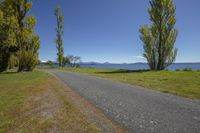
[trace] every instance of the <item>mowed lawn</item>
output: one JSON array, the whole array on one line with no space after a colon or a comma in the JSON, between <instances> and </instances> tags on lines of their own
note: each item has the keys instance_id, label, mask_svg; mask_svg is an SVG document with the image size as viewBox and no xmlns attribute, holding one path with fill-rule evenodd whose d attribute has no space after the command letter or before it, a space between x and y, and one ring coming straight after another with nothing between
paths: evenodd
<instances>
[{"instance_id":1,"label":"mowed lawn","mask_svg":"<svg viewBox=\"0 0 200 133\"><path fill-rule=\"evenodd\" d=\"M75 68L77 69L69 68L64 68L60 70L62 70L75 72L86 73L90 75L97 76L125 83L132 85L135 85L144 87L150 89L157 90L163 92L185 97L193 99L200 99L200 71L133 71L114 69L104 69L84 68Z\"/></svg>"},{"instance_id":2,"label":"mowed lawn","mask_svg":"<svg viewBox=\"0 0 200 133\"><path fill-rule=\"evenodd\" d=\"M66 96L63 86L52 76L44 72L34 71L35 72L23 73L8 73L0 74L0 132L25 132L29 133L46 132L66 132L73 133L74 132L92 133L100 132L100 130L96 128L96 126L88 121L86 117L78 110Z\"/></svg>"}]
</instances>

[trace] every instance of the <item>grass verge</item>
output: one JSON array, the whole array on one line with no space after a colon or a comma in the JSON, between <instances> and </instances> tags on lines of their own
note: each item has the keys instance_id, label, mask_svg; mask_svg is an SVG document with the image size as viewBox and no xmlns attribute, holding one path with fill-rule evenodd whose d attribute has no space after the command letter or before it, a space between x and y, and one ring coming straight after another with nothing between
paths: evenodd
<instances>
[{"instance_id":1,"label":"grass verge","mask_svg":"<svg viewBox=\"0 0 200 133\"><path fill-rule=\"evenodd\" d=\"M64 94L64 89L62 85L52 76L46 73L42 72L34 71L36 72L24 73L13 73L15 72L0 74L0 132L30 132L34 133L41 132L67 132L71 133L75 132L92 133L96 133L101 131L95 127L96 126L88 121L86 117L82 114Z\"/></svg>"},{"instance_id":2,"label":"grass verge","mask_svg":"<svg viewBox=\"0 0 200 133\"><path fill-rule=\"evenodd\" d=\"M132 85L136 85L155 90L180 96L193 99L200 99L200 71L133 71L114 69L105 69L85 68L59 68L62 70L76 72L85 73L90 75L97 76L125 83Z\"/></svg>"}]
</instances>

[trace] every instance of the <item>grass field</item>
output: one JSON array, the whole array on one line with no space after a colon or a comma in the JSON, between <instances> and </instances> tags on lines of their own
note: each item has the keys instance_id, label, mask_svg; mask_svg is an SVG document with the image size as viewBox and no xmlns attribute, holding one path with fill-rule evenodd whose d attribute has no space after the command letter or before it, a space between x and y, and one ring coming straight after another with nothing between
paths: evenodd
<instances>
[{"instance_id":1,"label":"grass field","mask_svg":"<svg viewBox=\"0 0 200 133\"><path fill-rule=\"evenodd\" d=\"M115 69L104 69L84 68L75 68L77 69L69 68L59 68L62 70L75 72L86 73L90 75L97 76L125 83L132 85L142 86L143 87L156 90L163 92L185 97L193 99L200 99L200 71L157 71L159 72L153 71L131 71Z\"/></svg>"},{"instance_id":2,"label":"grass field","mask_svg":"<svg viewBox=\"0 0 200 133\"><path fill-rule=\"evenodd\" d=\"M52 76L46 73L35 71L36 72L24 73L16 73L12 72L8 73L0 74L0 132L27 132L31 133L44 132L55 132L53 131L75 133L73 132L93 133L100 132L100 130L96 128L96 126L88 121L86 117L76 108L66 96L62 85Z\"/></svg>"}]
</instances>

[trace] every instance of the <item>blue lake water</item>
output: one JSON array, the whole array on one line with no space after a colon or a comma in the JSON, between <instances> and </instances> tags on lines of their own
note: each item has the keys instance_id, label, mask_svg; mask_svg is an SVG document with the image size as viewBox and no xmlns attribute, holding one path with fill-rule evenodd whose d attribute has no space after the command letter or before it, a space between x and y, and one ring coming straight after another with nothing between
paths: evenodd
<instances>
[{"instance_id":1,"label":"blue lake water","mask_svg":"<svg viewBox=\"0 0 200 133\"><path fill-rule=\"evenodd\" d=\"M80 67L83 68L112 68L121 69L134 70L149 69L148 64L142 63L138 63L134 64L81 64ZM185 69L200 70L200 63L177 63L173 64L166 69L173 70L174 70L181 69L179 70Z\"/></svg>"}]
</instances>

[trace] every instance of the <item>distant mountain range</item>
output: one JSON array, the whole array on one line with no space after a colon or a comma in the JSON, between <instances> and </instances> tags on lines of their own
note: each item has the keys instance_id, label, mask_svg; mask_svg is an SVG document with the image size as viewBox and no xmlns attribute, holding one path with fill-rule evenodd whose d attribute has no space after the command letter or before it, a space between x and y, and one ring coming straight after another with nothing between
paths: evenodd
<instances>
[{"instance_id":1,"label":"distant mountain range","mask_svg":"<svg viewBox=\"0 0 200 133\"><path fill-rule=\"evenodd\" d=\"M91 65L104 64L147 64L145 62L141 62L131 63L114 63L106 62L102 63L96 62L80 62L81 65Z\"/></svg>"},{"instance_id":2,"label":"distant mountain range","mask_svg":"<svg viewBox=\"0 0 200 133\"><path fill-rule=\"evenodd\" d=\"M136 64L148 64L146 62L142 62L130 63L113 63L107 62L101 63L92 61L90 62L80 62L80 65L92 65L105 64L123 64L127 65ZM200 62L181 62L179 63L173 63L176 64L199 64ZM46 61L42 61L41 64L45 64L48 62ZM58 62L57 61L53 61L53 64L58 64Z\"/></svg>"}]
</instances>

